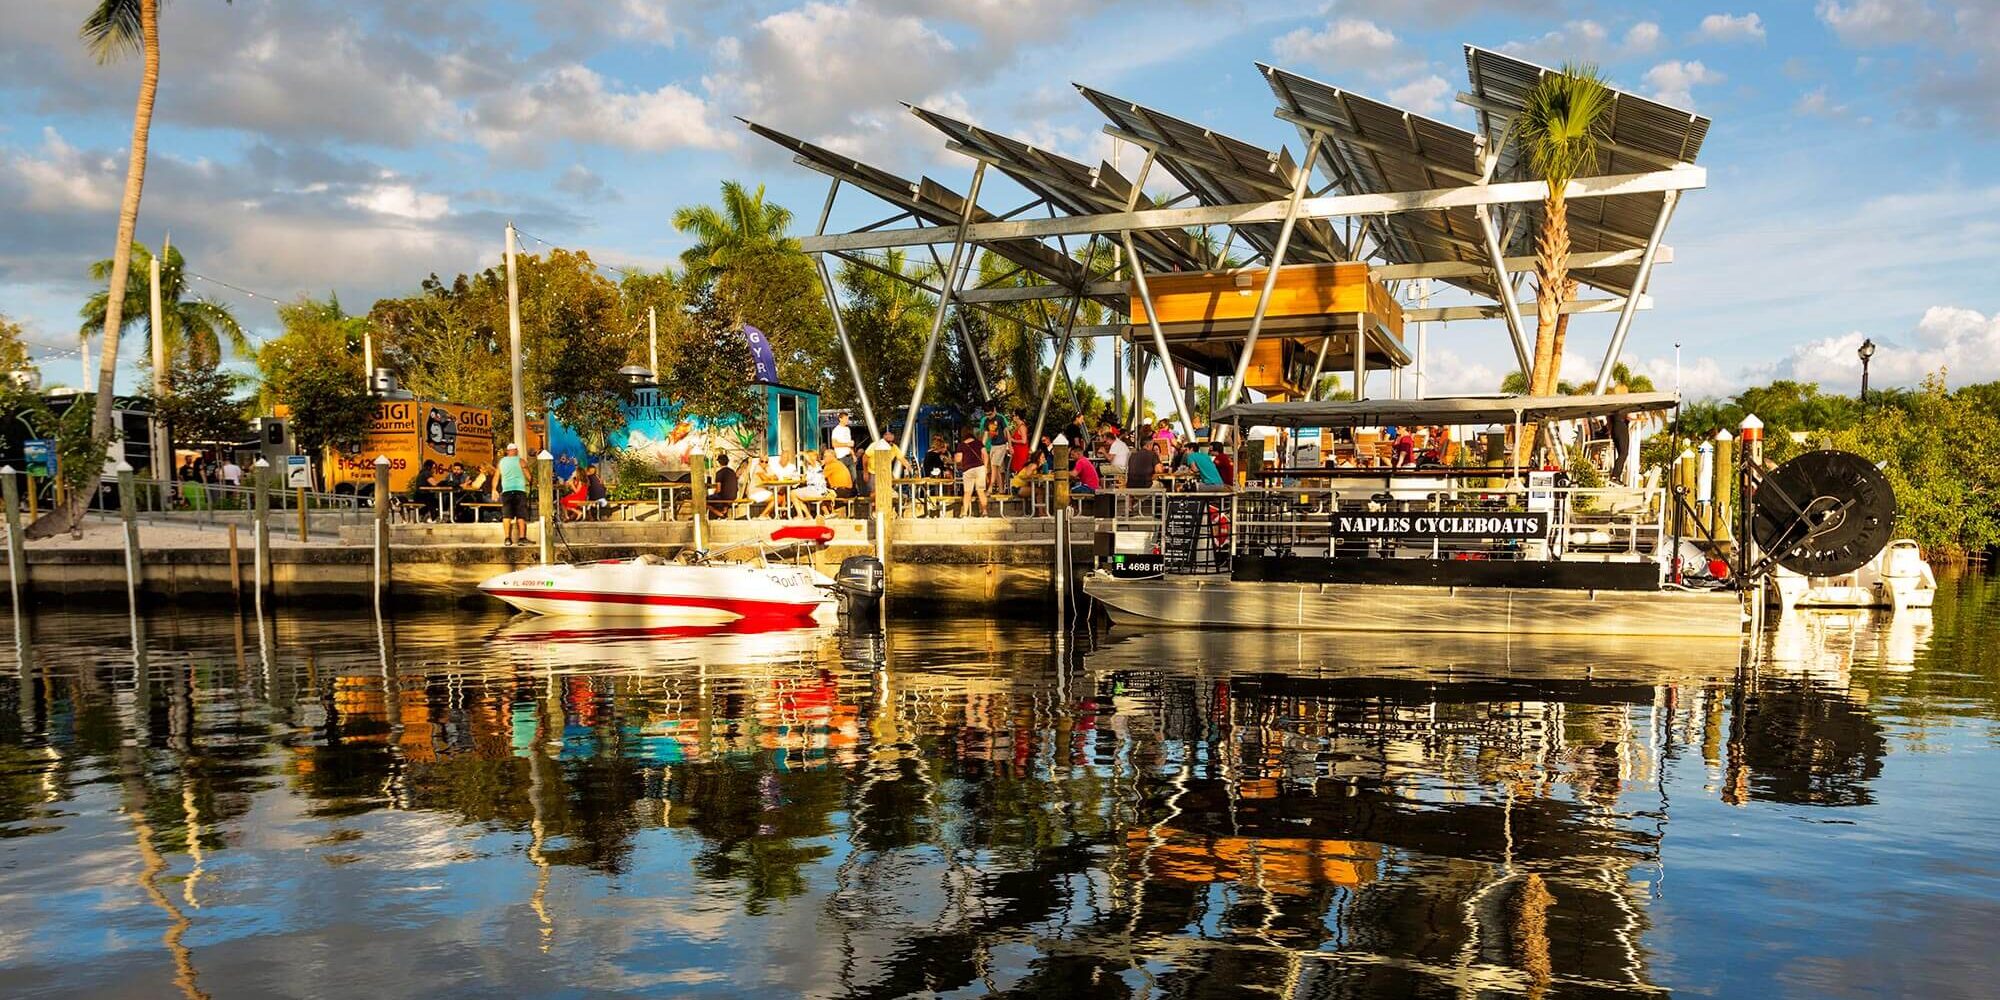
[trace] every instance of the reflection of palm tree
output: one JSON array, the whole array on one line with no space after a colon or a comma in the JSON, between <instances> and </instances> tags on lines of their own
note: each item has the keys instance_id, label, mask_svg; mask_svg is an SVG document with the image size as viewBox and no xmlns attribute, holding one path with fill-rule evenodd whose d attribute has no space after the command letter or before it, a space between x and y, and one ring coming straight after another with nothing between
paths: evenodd
<instances>
[{"instance_id":1,"label":"reflection of palm tree","mask_svg":"<svg viewBox=\"0 0 2000 1000\"><path fill-rule=\"evenodd\" d=\"M169 363L181 361L197 367L212 368L220 361L224 340L237 355L247 354L250 348L244 329L226 306L206 298L184 299L187 277L180 249L169 246L161 260L161 292L165 347ZM136 241L129 250L134 266L128 270L120 322L126 328L142 323L152 335L149 307L150 286L147 274L153 254ZM79 312L84 321L83 332L103 327L109 302L109 286L94 293ZM108 283L115 272L115 260L99 260L89 267L92 279Z\"/></svg>"}]
</instances>

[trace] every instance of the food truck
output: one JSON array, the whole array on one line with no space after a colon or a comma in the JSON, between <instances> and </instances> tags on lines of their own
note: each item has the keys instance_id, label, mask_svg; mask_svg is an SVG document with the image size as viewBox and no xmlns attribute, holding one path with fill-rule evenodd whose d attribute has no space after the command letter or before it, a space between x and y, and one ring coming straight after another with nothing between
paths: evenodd
<instances>
[{"instance_id":1,"label":"food truck","mask_svg":"<svg viewBox=\"0 0 2000 1000\"><path fill-rule=\"evenodd\" d=\"M358 449L352 451L329 449L322 464L325 490L338 493L373 493L375 457L387 456L390 462L390 491L405 492L425 459L447 468L456 461L470 470L495 462L493 414L489 409L455 403L408 399L385 399L380 401Z\"/></svg>"}]
</instances>

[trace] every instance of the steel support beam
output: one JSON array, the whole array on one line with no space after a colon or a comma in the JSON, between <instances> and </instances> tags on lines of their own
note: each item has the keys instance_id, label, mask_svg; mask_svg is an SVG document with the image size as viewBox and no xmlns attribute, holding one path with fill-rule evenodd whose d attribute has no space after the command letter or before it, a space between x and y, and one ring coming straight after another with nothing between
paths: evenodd
<instances>
[{"instance_id":1,"label":"steel support beam","mask_svg":"<svg viewBox=\"0 0 2000 1000\"><path fill-rule=\"evenodd\" d=\"M1160 327L1143 266L1137 256L1130 232L1120 234L1139 296L1146 312L1156 354L1164 370L1171 372L1172 368L1171 355L1164 333ZM1170 394L1186 435L1192 440L1193 428L1191 417L1178 391Z\"/></svg>"},{"instance_id":2,"label":"steel support beam","mask_svg":"<svg viewBox=\"0 0 2000 1000\"><path fill-rule=\"evenodd\" d=\"M1324 139L1316 131L1310 140L1291 193L1289 210L1282 223L1269 260L1262 289L1257 300L1232 379L1221 408L1233 405L1241 395L1243 386L1277 280L1296 226L1300 206L1307 193L1314 164Z\"/></svg>"},{"instance_id":3,"label":"steel support beam","mask_svg":"<svg viewBox=\"0 0 2000 1000\"><path fill-rule=\"evenodd\" d=\"M1612 371L1621 353L1633 316L1649 283L1650 275L1663 234L1675 211L1680 192L1670 191L1663 194L1663 204L1647 243L1633 285L1619 314L1608 349L1597 375L1596 386L1600 393L1606 391Z\"/></svg>"},{"instance_id":4,"label":"steel support beam","mask_svg":"<svg viewBox=\"0 0 2000 1000\"><path fill-rule=\"evenodd\" d=\"M1058 342L1047 385L1042 395L1029 441L1038 442L1044 427L1058 376L1063 373L1067 349L1071 342L1078 314L1085 298L1080 289L1078 294L1071 298L1061 337ZM1092 238L1087 250L1082 272L1087 276L1096 258L1100 241ZM1075 390L1073 382L1070 389L1075 402Z\"/></svg>"},{"instance_id":5,"label":"steel support beam","mask_svg":"<svg viewBox=\"0 0 2000 1000\"><path fill-rule=\"evenodd\" d=\"M1404 313L1405 323L1422 322L1448 322L1500 318L1504 316L1506 306L1495 304L1406 309ZM1563 315L1614 312L1622 310L1630 300L1627 296L1611 298L1576 300L1564 303L1560 311ZM1636 309L1650 310L1653 304L1649 296L1638 296ZM1516 300L1516 309L1532 308L1535 304L1535 299Z\"/></svg>"},{"instance_id":6,"label":"steel support beam","mask_svg":"<svg viewBox=\"0 0 2000 1000\"><path fill-rule=\"evenodd\" d=\"M1485 237L1488 256L1494 276L1495 286L1518 362L1525 378L1532 378L1532 355L1524 334L1523 323L1519 307L1509 289L1507 268L1498 230L1490 211L1486 206L1482 205L1475 208L1475 214Z\"/></svg>"},{"instance_id":7,"label":"steel support beam","mask_svg":"<svg viewBox=\"0 0 2000 1000\"><path fill-rule=\"evenodd\" d=\"M973 243L1184 228L1201 226L1280 222L1292 211L1291 201L1285 199L1255 203L1140 210L1114 213L986 222L965 226L965 241ZM1549 190L1543 181L1521 181L1405 192L1339 195L1304 199L1297 208L1297 218L1326 219L1469 207L1541 202ZM1672 169L1636 174L1608 175L1571 180L1564 195L1571 200L1705 188L1706 169L1681 165ZM805 237L800 246L808 252L886 248L939 242L938 227Z\"/></svg>"},{"instance_id":8,"label":"steel support beam","mask_svg":"<svg viewBox=\"0 0 2000 1000\"><path fill-rule=\"evenodd\" d=\"M923 399L929 374L954 292L959 280L960 267L968 241L966 232L977 211L977 201L986 169L985 161L979 161L975 167L954 241L949 263L940 283L940 298L907 409L903 437L897 443L897 452L907 460L911 443L916 438L916 424Z\"/></svg>"},{"instance_id":9,"label":"steel support beam","mask_svg":"<svg viewBox=\"0 0 2000 1000\"><path fill-rule=\"evenodd\" d=\"M973 370L976 381L980 388L983 403L994 398L991 386L987 379L979 353L979 347L972 335L961 311L954 314L955 324L967 349L969 362ZM936 266L942 270L943 264L934 246L927 248ZM967 269L968 275L974 265L969 263ZM960 301L963 302L963 292L960 292Z\"/></svg>"},{"instance_id":10,"label":"steel support beam","mask_svg":"<svg viewBox=\"0 0 2000 1000\"><path fill-rule=\"evenodd\" d=\"M880 439L879 426L845 326L830 270L826 265L823 252L812 255L825 293L845 363L849 370L871 439ZM841 181L835 177L830 185L816 231L823 232L832 211Z\"/></svg>"}]
</instances>

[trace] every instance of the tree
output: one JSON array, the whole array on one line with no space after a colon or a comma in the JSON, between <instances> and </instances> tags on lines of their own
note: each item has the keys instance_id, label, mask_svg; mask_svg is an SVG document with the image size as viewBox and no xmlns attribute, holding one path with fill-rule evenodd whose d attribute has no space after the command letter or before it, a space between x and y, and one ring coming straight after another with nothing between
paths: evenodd
<instances>
[{"instance_id":1,"label":"tree","mask_svg":"<svg viewBox=\"0 0 2000 1000\"><path fill-rule=\"evenodd\" d=\"M763 186L750 190L737 181L724 181L721 206L695 205L678 208L671 219L676 230L693 236L695 243L682 253L684 293L691 297L698 293L712 296L712 304L738 328L747 323L763 331L777 356L780 381L817 391L834 402L845 402L848 387L816 268L787 233L794 216L787 208L765 201Z\"/></svg>"},{"instance_id":2,"label":"tree","mask_svg":"<svg viewBox=\"0 0 2000 1000\"><path fill-rule=\"evenodd\" d=\"M248 355L251 346L239 322L226 306L207 298L186 299L185 262L179 248L169 247L161 261L162 317L170 372L179 361L212 368L220 362L223 342L240 355ZM150 265L154 255L142 244L135 242L129 249L132 265L128 272L121 310L123 327L129 328L143 323L150 337L153 333L150 309ZM82 333L102 327L108 311L109 285L93 294L79 312L84 321ZM101 260L91 264L90 275L94 281L108 282L114 270L115 260ZM146 366L151 367L150 353L146 353Z\"/></svg>"},{"instance_id":3,"label":"tree","mask_svg":"<svg viewBox=\"0 0 2000 1000\"><path fill-rule=\"evenodd\" d=\"M711 424L738 415L749 420L753 427L761 427L762 410L750 382L755 363L748 344L726 306L719 303L710 290L697 293L692 322L693 334L679 343L670 364L663 359L662 391L679 406L682 414Z\"/></svg>"},{"instance_id":4,"label":"tree","mask_svg":"<svg viewBox=\"0 0 2000 1000\"><path fill-rule=\"evenodd\" d=\"M242 376L219 368L181 359L170 368L167 395L152 400L156 418L163 421L170 430L171 440L193 442L235 442L248 438L250 428L244 414L243 402L235 397L245 380Z\"/></svg>"},{"instance_id":5,"label":"tree","mask_svg":"<svg viewBox=\"0 0 2000 1000\"><path fill-rule=\"evenodd\" d=\"M255 358L263 379L259 403L266 410L282 404L291 408L291 427L303 453L314 454L325 448L357 449L377 407L361 373L361 343L365 320L345 315L336 300L320 301L304 298L278 309L284 331L258 348Z\"/></svg>"},{"instance_id":6,"label":"tree","mask_svg":"<svg viewBox=\"0 0 2000 1000\"><path fill-rule=\"evenodd\" d=\"M1529 387L1532 395L1551 395L1556 387L1566 329L1562 309L1576 288L1567 268L1570 246L1566 204L1566 185L1584 171L1594 168L1614 97L1593 66L1566 65L1560 72L1543 75L1527 93L1523 109L1508 126L1511 137L1521 146L1531 171L1547 184L1536 245L1537 331ZM1521 435L1516 457L1516 465L1526 465L1535 435L1531 432Z\"/></svg>"},{"instance_id":7,"label":"tree","mask_svg":"<svg viewBox=\"0 0 2000 1000\"><path fill-rule=\"evenodd\" d=\"M936 314L936 300L910 283L850 261L842 266L838 278L848 297L842 313L867 393L881 413L893 415L905 406L913 388L924 348ZM908 266L901 250L888 250L880 266L916 281L920 272ZM942 383L942 366L934 364L930 381L933 388ZM928 391L925 398L937 398Z\"/></svg>"},{"instance_id":8,"label":"tree","mask_svg":"<svg viewBox=\"0 0 2000 1000\"><path fill-rule=\"evenodd\" d=\"M143 66L135 109L126 178L120 208L112 265L107 276L109 288L127 288L131 251L145 175L150 127L159 76L158 0L101 0L84 21L79 33L93 56L103 65L135 49L142 55ZM107 446L111 440L118 338L124 324L123 296L110 298L104 317L99 380L92 420L92 434ZM81 506L75 504L74 516L81 516Z\"/></svg>"},{"instance_id":9,"label":"tree","mask_svg":"<svg viewBox=\"0 0 2000 1000\"><path fill-rule=\"evenodd\" d=\"M11 376L15 373L33 373L38 371L29 353L21 326L0 313L0 378L8 387L15 384Z\"/></svg>"}]
</instances>

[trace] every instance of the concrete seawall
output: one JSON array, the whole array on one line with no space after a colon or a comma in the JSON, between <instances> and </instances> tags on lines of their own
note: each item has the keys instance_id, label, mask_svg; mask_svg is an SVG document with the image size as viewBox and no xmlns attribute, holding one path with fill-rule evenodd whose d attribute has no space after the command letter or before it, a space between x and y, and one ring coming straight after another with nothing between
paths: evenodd
<instances>
[{"instance_id":1,"label":"concrete seawall","mask_svg":"<svg viewBox=\"0 0 2000 1000\"><path fill-rule=\"evenodd\" d=\"M889 594L899 613L918 614L976 610L983 614L1040 612L1052 603L1053 522L1048 519L910 519L894 524ZM390 596L397 601L443 602L482 599L475 587L486 578L538 562L538 547L495 545L498 526L397 525L392 530ZM317 601L369 602L373 568L372 525L345 529L339 544L272 547L271 601L292 607ZM124 601L126 583L124 551L109 547L29 548L26 561L27 600L34 603ZM230 550L218 546L145 547L140 594L147 601L181 603L229 602L233 595ZM565 525L555 555L560 562L627 558L644 553L675 554L688 546L692 527L685 522ZM813 561L829 573L847 556L873 552L866 521L827 521L836 537ZM710 549L767 537L775 521L713 522ZM1073 529L1072 564L1080 570L1090 562L1091 521L1079 520ZM247 544L237 554L243 600L250 600L254 563Z\"/></svg>"}]
</instances>

